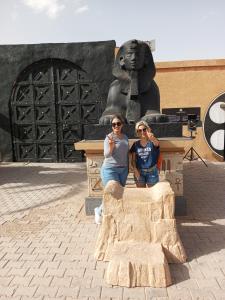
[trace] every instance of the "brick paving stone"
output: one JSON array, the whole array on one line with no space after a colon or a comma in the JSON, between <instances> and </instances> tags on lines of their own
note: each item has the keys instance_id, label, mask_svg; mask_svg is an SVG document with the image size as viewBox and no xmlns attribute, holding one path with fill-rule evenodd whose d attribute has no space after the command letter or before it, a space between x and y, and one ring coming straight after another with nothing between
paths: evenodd
<instances>
[{"instance_id":1,"label":"brick paving stone","mask_svg":"<svg viewBox=\"0 0 225 300\"><path fill-rule=\"evenodd\" d=\"M112 285L107 284L104 278L100 277L93 277L91 284L91 287L105 287L109 288L110 287L111 289Z\"/></svg>"},{"instance_id":2,"label":"brick paving stone","mask_svg":"<svg viewBox=\"0 0 225 300\"><path fill-rule=\"evenodd\" d=\"M0 275L1 277L8 276L10 276L10 274L8 275L8 274L11 269L12 268L6 268L8 267L4 268L1 268L0 271ZM12 273L11 275L13 275Z\"/></svg>"},{"instance_id":3,"label":"brick paving stone","mask_svg":"<svg viewBox=\"0 0 225 300\"><path fill-rule=\"evenodd\" d=\"M125 299L123 300L132 298L134 299L141 300L145 299L145 289L143 288L138 287L134 288L128 288L124 287L123 290L123 299Z\"/></svg>"},{"instance_id":4,"label":"brick paving stone","mask_svg":"<svg viewBox=\"0 0 225 300\"><path fill-rule=\"evenodd\" d=\"M108 297L122 299L123 295L123 288L121 287L102 287L101 296L101 298Z\"/></svg>"},{"instance_id":5,"label":"brick paving stone","mask_svg":"<svg viewBox=\"0 0 225 300\"><path fill-rule=\"evenodd\" d=\"M65 254L65 253L67 249L68 248L59 247L61 248L53 247L55 248L51 248L49 251L49 253L60 254Z\"/></svg>"},{"instance_id":6,"label":"brick paving stone","mask_svg":"<svg viewBox=\"0 0 225 300\"><path fill-rule=\"evenodd\" d=\"M204 279L205 277L202 272L198 269L194 270L190 270L188 271L189 273L190 278L195 279Z\"/></svg>"},{"instance_id":7,"label":"brick paving stone","mask_svg":"<svg viewBox=\"0 0 225 300\"><path fill-rule=\"evenodd\" d=\"M31 254L34 250L36 248L30 247L19 247L16 251L16 253L18 253L21 254L19 253L26 254Z\"/></svg>"},{"instance_id":8,"label":"brick paving stone","mask_svg":"<svg viewBox=\"0 0 225 300\"><path fill-rule=\"evenodd\" d=\"M85 277L84 276L84 274L86 270L85 268L74 267L70 268L68 266L65 273L65 276L82 277L81 278Z\"/></svg>"},{"instance_id":9,"label":"brick paving stone","mask_svg":"<svg viewBox=\"0 0 225 300\"><path fill-rule=\"evenodd\" d=\"M50 276L46 277L33 276L32 280L29 285L32 286L50 286L51 280L52 282L53 277Z\"/></svg>"},{"instance_id":10,"label":"brick paving stone","mask_svg":"<svg viewBox=\"0 0 225 300\"><path fill-rule=\"evenodd\" d=\"M6 297L8 296L1 296L0 294L0 300L21 300L21 296L12 296Z\"/></svg>"},{"instance_id":11,"label":"brick paving stone","mask_svg":"<svg viewBox=\"0 0 225 300\"><path fill-rule=\"evenodd\" d=\"M181 281L177 283L176 282L176 287L179 289L187 288L191 288L195 289L196 288L197 290L198 286L198 280L200 281L202 280L204 283L204 279L188 279L186 280Z\"/></svg>"},{"instance_id":12,"label":"brick paving stone","mask_svg":"<svg viewBox=\"0 0 225 300\"><path fill-rule=\"evenodd\" d=\"M85 267L87 268L85 269L91 270L95 270L96 268L96 261L84 262L80 261L79 263L78 261L78 265L80 268Z\"/></svg>"},{"instance_id":13,"label":"brick paving stone","mask_svg":"<svg viewBox=\"0 0 225 300\"><path fill-rule=\"evenodd\" d=\"M191 296L193 300L215 300L215 298L211 290L207 289L197 289L195 290L191 289L190 292Z\"/></svg>"},{"instance_id":14,"label":"brick paving stone","mask_svg":"<svg viewBox=\"0 0 225 300\"><path fill-rule=\"evenodd\" d=\"M66 296L65 300L91 300L89 298L91 297L76 297L78 298L70 297L71 296L67 297Z\"/></svg>"},{"instance_id":15,"label":"brick paving stone","mask_svg":"<svg viewBox=\"0 0 225 300\"><path fill-rule=\"evenodd\" d=\"M23 262L23 268L28 268L28 269L32 268L39 269L42 264L42 262L40 261L27 261ZM44 268L43 266L42 268Z\"/></svg>"},{"instance_id":16,"label":"brick paving stone","mask_svg":"<svg viewBox=\"0 0 225 300\"><path fill-rule=\"evenodd\" d=\"M12 261L8 260L7 267L8 268L16 268L17 269L22 268L23 264L24 266L24 261Z\"/></svg>"},{"instance_id":17,"label":"brick paving stone","mask_svg":"<svg viewBox=\"0 0 225 300\"><path fill-rule=\"evenodd\" d=\"M87 288L91 288L91 284L93 279L92 277L87 278L89 277L84 278L82 277L73 277L71 284L71 287L75 287L80 286Z\"/></svg>"},{"instance_id":18,"label":"brick paving stone","mask_svg":"<svg viewBox=\"0 0 225 300\"><path fill-rule=\"evenodd\" d=\"M43 254L39 253L36 258L37 261L53 261L53 260L55 256L54 254Z\"/></svg>"},{"instance_id":19,"label":"brick paving stone","mask_svg":"<svg viewBox=\"0 0 225 300\"><path fill-rule=\"evenodd\" d=\"M4 247L4 255L2 252L0 255L0 259L2 259L5 255L7 253L11 253L12 254L17 253L15 254L20 253L18 251L19 247L17 246L18 247L13 246L15 247L8 247L10 248Z\"/></svg>"},{"instance_id":20,"label":"brick paving stone","mask_svg":"<svg viewBox=\"0 0 225 300\"><path fill-rule=\"evenodd\" d=\"M152 297L151 300L169 300L169 297Z\"/></svg>"},{"instance_id":21,"label":"brick paving stone","mask_svg":"<svg viewBox=\"0 0 225 300\"><path fill-rule=\"evenodd\" d=\"M37 257L37 254L34 253L32 254L23 253L21 257L18 259L21 261L35 261Z\"/></svg>"},{"instance_id":22,"label":"brick paving stone","mask_svg":"<svg viewBox=\"0 0 225 300\"><path fill-rule=\"evenodd\" d=\"M17 261L22 255L21 253L6 253L6 255L4 257L5 260Z\"/></svg>"},{"instance_id":23,"label":"brick paving stone","mask_svg":"<svg viewBox=\"0 0 225 300\"><path fill-rule=\"evenodd\" d=\"M71 254L56 254L54 258L54 261L60 261L71 262L82 259L79 256Z\"/></svg>"},{"instance_id":24,"label":"brick paving stone","mask_svg":"<svg viewBox=\"0 0 225 300\"><path fill-rule=\"evenodd\" d=\"M45 275L47 269L45 268L29 268L28 272L27 270L27 275L40 276L44 276L44 273Z\"/></svg>"},{"instance_id":25,"label":"brick paving stone","mask_svg":"<svg viewBox=\"0 0 225 300\"><path fill-rule=\"evenodd\" d=\"M101 289L100 287L90 288L81 287L80 289L79 296L86 297L91 297L100 298Z\"/></svg>"},{"instance_id":26,"label":"brick paving stone","mask_svg":"<svg viewBox=\"0 0 225 300\"><path fill-rule=\"evenodd\" d=\"M0 269L4 268L9 261L7 260L2 259L1 261L0 259Z\"/></svg>"},{"instance_id":27,"label":"brick paving stone","mask_svg":"<svg viewBox=\"0 0 225 300\"><path fill-rule=\"evenodd\" d=\"M105 272L105 271L104 269L100 270L86 269L85 270L84 278L87 277L92 276L93 278L98 277L103 277Z\"/></svg>"},{"instance_id":28,"label":"brick paving stone","mask_svg":"<svg viewBox=\"0 0 225 300\"><path fill-rule=\"evenodd\" d=\"M220 277L224 278L224 274L222 270L219 267L215 268L210 268L210 272L209 273L209 268L206 267L204 268L201 267L200 269L205 278L207 277L208 278L215 278Z\"/></svg>"},{"instance_id":29,"label":"brick paving stone","mask_svg":"<svg viewBox=\"0 0 225 300\"><path fill-rule=\"evenodd\" d=\"M165 288L145 288L146 299L151 299L153 297L166 297L168 296L167 289Z\"/></svg>"},{"instance_id":30,"label":"brick paving stone","mask_svg":"<svg viewBox=\"0 0 225 300\"><path fill-rule=\"evenodd\" d=\"M33 253L34 255L35 253L37 257L37 254L48 254L50 250L49 246L48 248L44 247L36 248L38 247L34 248Z\"/></svg>"},{"instance_id":31,"label":"brick paving stone","mask_svg":"<svg viewBox=\"0 0 225 300\"><path fill-rule=\"evenodd\" d=\"M57 268L59 269L53 268L48 268L45 274L46 278L48 276L52 276L63 277L63 276L65 272L65 268Z\"/></svg>"},{"instance_id":32,"label":"brick paving stone","mask_svg":"<svg viewBox=\"0 0 225 300\"><path fill-rule=\"evenodd\" d=\"M207 288L214 289L218 289L220 288L218 283L216 279L214 278L207 279L209 278L205 279L197 279L197 282L200 289Z\"/></svg>"},{"instance_id":33,"label":"brick paving stone","mask_svg":"<svg viewBox=\"0 0 225 300\"><path fill-rule=\"evenodd\" d=\"M51 282L51 286L62 287L69 287L71 285L72 277L64 277L62 278L58 277L54 277L52 281Z\"/></svg>"},{"instance_id":34,"label":"brick paving stone","mask_svg":"<svg viewBox=\"0 0 225 300\"><path fill-rule=\"evenodd\" d=\"M225 300L225 294L224 290L213 290L211 291L216 300Z\"/></svg>"},{"instance_id":35,"label":"brick paving stone","mask_svg":"<svg viewBox=\"0 0 225 300\"><path fill-rule=\"evenodd\" d=\"M51 261L45 261L41 262L41 268L54 269L58 269L60 264L60 263L58 260L57 262L53 261L49 262Z\"/></svg>"},{"instance_id":36,"label":"brick paving stone","mask_svg":"<svg viewBox=\"0 0 225 300\"><path fill-rule=\"evenodd\" d=\"M34 296L36 297L37 296L42 296L55 297L58 291L58 288L54 287L39 286Z\"/></svg>"},{"instance_id":37,"label":"brick paving stone","mask_svg":"<svg viewBox=\"0 0 225 300\"><path fill-rule=\"evenodd\" d=\"M57 296L61 297L63 296L70 297L68 296L76 298L78 295L79 291L79 287L73 287L75 288L67 287L60 287L57 293Z\"/></svg>"},{"instance_id":38,"label":"brick paving stone","mask_svg":"<svg viewBox=\"0 0 225 300\"><path fill-rule=\"evenodd\" d=\"M186 300L190 300L191 298L190 290L187 288L183 288L181 289L167 289L169 299L174 300L181 300L179 299Z\"/></svg>"},{"instance_id":39,"label":"brick paving stone","mask_svg":"<svg viewBox=\"0 0 225 300\"><path fill-rule=\"evenodd\" d=\"M0 285L0 295L3 296L11 297L14 293L16 289L16 287L12 287Z\"/></svg>"},{"instance_id":40,"label":"brick paving stone","mask_svg":"<svg viewBox=\"0 0 225 300\"><path fill-rule=\"evenodd\" d=\"M26 272L27 274L28 268L11 268L7 273L8 276L12 275L25 276Z\"/></svg>"},{"instance_id":41,"label":"brick paving stone","mask_svg":"<svg viewBox=\"0 0 225 300\"><path fill-rule=\"evenodd\" d=\"M29 286L30 283L33 277L34 276L15 276L11 282L10 281L10 286L16 285L21 286Z\"/></svg>"},{"instance_id":42,"label":"brick paving stone","mask_svg":"<svg viewBox=\"0 0 225 300\"><path fill-rule=\"evenodd\" d=\"M43 299L42 295L41 297L33 297L23 296L19 299L22 300L43 300Z\"/></svg>"},{"instance_id":43,"label":"brick paving stone","mask_svg":"<svg viewBox=\"0 0 225 300\"><path fill-rule=\"evenodd\" d=\"M216 278L216 280L218 283L221 289L225 290L225 276L224 278L218 277L220 278ZM225 294L225 291L224 292Z\"/></svg>"},{"instance_id":44,"label":"brick paving stone","mask_svg":"<svg viewBox=\"0 0 225 300\"><path fill-rule=\"evenodd\" d=\"M1 275L0 280L0 286L9 286L10 282L13 280L14 276L10 276L8 277L4 276L3 278Z\"/></svg>"},{"instance_id":45,"label":"brick paving stone","mask_svg":"<svg viewBox=\"0 0 225 300\"><path fill-rule=\"evenodd\" d=\"M16 290L14 295L17 296L26 296L33 297L33 294L34 296L36 289L37 291L37 287L29 287L19 286Z\"/></svg>"}]
</instances>

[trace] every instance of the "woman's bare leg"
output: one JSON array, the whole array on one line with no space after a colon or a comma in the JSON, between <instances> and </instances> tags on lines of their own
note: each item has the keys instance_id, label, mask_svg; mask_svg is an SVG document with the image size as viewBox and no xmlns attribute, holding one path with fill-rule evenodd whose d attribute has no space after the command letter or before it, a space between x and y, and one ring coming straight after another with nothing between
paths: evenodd
<instances>
[{"instance_id":1,"label":"woman's bare leg","mask_svg":"<svg viewBox=\"0 0 225 300\"><path fill-rule=\"evenodd\" d=\"M147 187L153 187L155 185L153 184L147 184Z\"/></svg>"},{"instance_id":2,"label":"woman's bare leg","mask_svg":"<svg viewBox=\"0 0 225 300\"><path fill-rule=\"evenodd\" d=\"M146 186L146 184L144 183L136 183L136 187L141 188L145 188Z\"/></svg>"}]
</instances>

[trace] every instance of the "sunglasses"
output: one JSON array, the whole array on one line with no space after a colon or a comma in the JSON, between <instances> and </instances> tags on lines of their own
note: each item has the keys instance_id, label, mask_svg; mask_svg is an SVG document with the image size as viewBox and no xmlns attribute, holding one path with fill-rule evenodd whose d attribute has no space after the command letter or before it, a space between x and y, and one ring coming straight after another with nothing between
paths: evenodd
<instances>
[{"instance_id":1,"label":"sunglasses","mask_svg":"<svg viewBox=\"0 0 225 300\"><path fill-rule=\"evenodd\" d=\"M116 123L112 123L112 127L116 127L117 125L119 127L123 124L120 122L114 122Z\"/></svg>"},{"instance_id":2,"label":"sunglasses","mask_svg":"<svg viewBox=\"0 0 225 300\"><path fill-rule=\"evenodd\" d=\"M138 129L137 132L141 133L142 132L146 132L147 130L147 128L142 128L144 129Z\"/></svg>"}]
</instances>

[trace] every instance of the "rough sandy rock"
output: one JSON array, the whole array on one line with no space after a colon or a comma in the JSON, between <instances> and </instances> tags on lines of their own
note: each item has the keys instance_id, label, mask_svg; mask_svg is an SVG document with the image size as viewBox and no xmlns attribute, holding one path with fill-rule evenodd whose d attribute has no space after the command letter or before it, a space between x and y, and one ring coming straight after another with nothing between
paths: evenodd
<instances>
[{"instance_id":1,"label":"rough sandy rock","mask_svg":"<svg viewBox=\"0 0 225 300\"><path fill-rule=\"evenodd\" d=\"M125 270L128 265L133 270L139 266L140 269L150 270L152 265L149 259L146 266L143 261L138 264L132 261L130 249L133 249L135 254L137 250L133 247L127 248L127 252L121 252L121 245L125 245L125 242L134 243L139 249L142 243L153 249L155 244L161 247L168 263L182 263L186 261L186 254L176 228L176 221L174 218L174 194L168 182L160 182L151 188L124 188L118 183L114 181L110 181L105 188L103 198L103 219L96 245L95 254L96 259L101 260L110 261L108 273L108 281L112 282L116 282L120 285L128 286L128 281L133 286L145 286L146 280L142 283L138 278L143 278L138 275L134 276L132 271L128 278L123 279L123 284L120 278L111 276L111 270L121 269ZM160 285L162 278L154 278L155 274L153 279L148 279L148 285L153 286L167 286L171 280L165 279L165 285ZM125 261L124 263L120 260L116 263L119 251L124 254L122 256ZM160 255L159 265L165 265ZM163 272L168 275L162 275L163 278L169 278L167 270ZM132 276L137 279L131 279ZM140 257L142 255L140 250Z\"/></svg>"},{"instance_id":2,"label":"rough sandy rock","mask_svg":"<svg viewBox=\"0 0 225 300\"><path fill-rule=\"evenodd\" d=\"M106 274L106 283L113 285L117 285L129 287L143 286L162 287L167 286L171 284L171 278L168 264L160 244L151 244L146 242L126 241L121 242L116 242L113 249L112 254L112 259L109 263Z\"/></svg>"}]
</instances>

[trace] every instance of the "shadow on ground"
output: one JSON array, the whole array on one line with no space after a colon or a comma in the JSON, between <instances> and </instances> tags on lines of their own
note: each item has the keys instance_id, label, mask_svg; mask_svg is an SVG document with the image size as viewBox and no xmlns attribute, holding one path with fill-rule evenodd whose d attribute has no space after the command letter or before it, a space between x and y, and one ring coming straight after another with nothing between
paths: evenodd
<instances>
[{"instance_id":1,"label":"shadow on ground","mask_svg":"<svg viewBox=\"0 0 225 300\"><path fill-rule=\"evenodd\" d=\"M19 163L3 164L0 165L1 170L0 183L0 193L1 201L0 216L12 214L25 211L29 209L49 204L60 200L64 200L68 198L83 192L87 187L87 181L86 168L84 163L68 164L27 164Z\"/></svg>"},{"instance_id":2,"label":"shadow on ground","mask_svg":"<svg viewBox=\"0 0 225 300\"><path fill-rule=\"evenodd\" d=\"M178 229L188 257L187 264L188 268L184 265L170 265L171 273L174 282L178 283L189 278L189 270L197 272L196 266L198 266L198 271L204 273L205 268L209 268L213 271L217 270L221 270L225 271L225 267L224 263L225 257L225 163L213 163L207 162L208 168L204 166L201 162L184 163L184 194L187 200L188 216L178 219Z\"/></svg>"}]
</instances>

